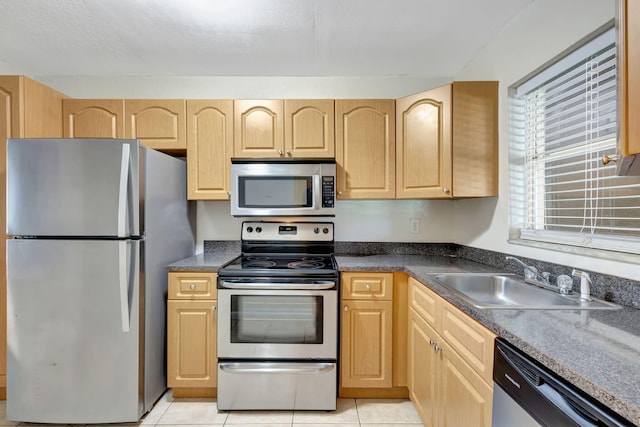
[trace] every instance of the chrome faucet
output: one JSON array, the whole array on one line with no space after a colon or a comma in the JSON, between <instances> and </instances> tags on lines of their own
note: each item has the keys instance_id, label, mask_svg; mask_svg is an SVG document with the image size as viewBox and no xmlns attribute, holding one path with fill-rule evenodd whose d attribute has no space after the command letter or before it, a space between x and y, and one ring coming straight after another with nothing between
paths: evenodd
<instances>
[{"instance_id":1,"label":"chrome faucet","mask_svg":"<svg viewBox=\"0 0 640 427\"><path fill-rule=\"evenodd\" d=\"M538 279L530 279L525 273L525 282L556 292L559 292L559 288L551 284L549 280L549 274L544 271L541 275L537 270L523 262L523 261L515 257L511 256L506 256L506 260L513 260L524 268L525 272L529 272L534 275Z\"/></svg>"},{"instance_id":2,"label":"chrome faucet","mask_svg":"<svg viewBox=\"0 0 640 427\"><path fill-rule=\"evenodd\" d=\"M585 272L573 269L571 276L580 277L580 299L584 301L591 301L590 292L590 286L592 283L589 274Z\"/></svg>"}]
</instances>

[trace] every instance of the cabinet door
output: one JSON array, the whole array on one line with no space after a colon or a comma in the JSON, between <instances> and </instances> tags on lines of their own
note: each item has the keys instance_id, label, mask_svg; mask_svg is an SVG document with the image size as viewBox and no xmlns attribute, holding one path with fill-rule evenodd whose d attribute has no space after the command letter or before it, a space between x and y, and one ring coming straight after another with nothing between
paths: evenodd
<instances>
[{"instance_id":1,"label":"cabinet door","mask_svg":"<svg viewBox=\"0 0 640 427\"><path fill-rule=\"evenodd\" d=\"M411 308L409 312L408 355L408 385L410 397L425 426L431 426L436 425L438 404L439 400L438 391L439 372L438 372L440 352L435 352L431 343L436 342L440 339L433 329Z\"/></svg>"},{"instance_id":2,"label":"cabinet door","mask_svg":"<svg viewBox=\"0 0 640 427\"><path fill-rule=\"evenodd\" d=\"M229 200L230 161L233 150L233 100L187 100L187 166L188 198L202 200Z\"/></svg>"},{"instance_id":3,"label":"cabinet door","mask_svg":"<svg viewBox=\"0 0 640 427\"><path fill-rule=\"evenodd\" d=\"M392 301L371 301L343 300L342 304L341 341L341 387L392 387Z\"/></svg>"},{"instance_id":4,"label":"cabinet door","mask_svg":"<svg viewBox=\"0 0 640 427\"><path fill-rule=\"evenodd\" d=\"M395 195L395 104L394 100L336 100L336 151L337 173L337 199L393 199Z\"/></svg>"},{"instance_id":5,"label":"cabinet door","mask_svg":"<svg viewBox=\"0 0 640 427\"><path fill-rule=\"evenodd\" d=\"M494 81L453 82L452 129L453 187L452 191L454 198L498 196L498 173L499 169L498 154L499 149L498 128L498 82Z\"/></svg>"},{"instance_id":6,"label":"cabinet door","mask_svg":"<svg viewBox=\"0 0 640 427\"><path fill-rule=\"evenodd\" d=\"M21 89L20 78L16 76L0 76L0 141L6 141L7 138L19 138L24 137L23 115L21 111ZM3 144L3 153L4 151L4 142Z\"/></svg>"},{"instance_id":7,"label":"cabinet door","mask_svg":"<svg viewBox=\"0 0 640 427\"><path fill-rule=\"evenodd\" d=\"M334 100L330 99L322 100L284 100L285 142L285 153L287 157L314 157L331 158L335 157L334 125L335 121Z\"/></svg>"},{"instance_id":8,"label":"cabinet door","mask_svg":"<svg viewBox=\"0 0 640 427\"><path fill-rule=\"evenodd\" d=\"M638 76L640 72L640 2L631 0L618 0L618 31L618 89L618 127L619 151L622 156L629 156L640 153L640 80Z\"/></svg>"},{"instance_id":9,"label":"cabinet door","mask_svg":"<svg viewBox=\"0 0 640 427\"><path fill-rule=\"evenodd\" d=\"M397 198L452 198L452 158L451 97L452 89L450 84L418 94L399 99L396 101L397 115L396 157L397 163Z\"/></svg>"},{"instance_id":10,"label":"cabinet door","mask_svg":"<svg viewBox=\"0 0 640 427\"><path fill-rule=\"evenodd\" d=\"M493 383L493 367L495 334L473 319L449 303L443 301L442 308L441 327L439 331L444 339L446 339L449 344L486 382Z\"/></svg>"},{"instance_id":11,"label":"cabinet door","mask_svg":"<svg viewBox=\"0 0 640 427\"><path fill-rule=\"evenodd\" d=\"M462 359L462 358L445 343L442 349L441 365L440 370L441 378L439 390L440 398L439 425L445 427L472 426L483 427L490 427L492 423L492 409L493 389L491 385L486 382L470 367Z\"/></svg>"},{"instance_id":12,"label":"cabinet door","mask_svg":"<svg viewBox=\"0 0 640 427\"><path fill-rule=\"evenodd\" d=\"M284 137L283 100L235 100L234 105L234 156L251 158L284 157Z\"/></svg>"},{"instance_id":13,"label":"cabinet door","mask_svg":"<svg viewBox=\"0 0 640 427\"><path fill-rule=\"evenodd\" d=\"M63 101L63 132L65 138L124 138L124 101L115 99L94 100L74 99L67 99Z\"/></svg>"},{"instance_id":14,"label":"cabinet door","mask_svg":"<svg viewBox=\"0 0 640 427\"><path fill-rule=\"evenodd\" d=\"M217 366L216 347L216 301L212 300L188 301L169 300L167 308L168 317L167 324L168 341L167 346L167 387L216 387Z\"/></svg>"},{"instance_id":15,"label":"cabinet door","mask_svg":"<svg viewBox=\"0 0 640 427\"><path fill-rule=\"evenodd\" d=\"M185 101L180 99L166 100L133 100L125 100L125 138L138 139L147 147L163 151L182 151L186 150L185 113Z\"/></svg>"}]
</instances>

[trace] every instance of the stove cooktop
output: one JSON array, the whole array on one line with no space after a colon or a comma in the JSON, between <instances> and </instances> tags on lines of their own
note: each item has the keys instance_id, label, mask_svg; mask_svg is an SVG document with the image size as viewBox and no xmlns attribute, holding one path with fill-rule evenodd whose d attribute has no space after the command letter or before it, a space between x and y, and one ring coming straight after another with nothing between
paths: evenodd
<instances>
[{"instance_id":1,"label":"stove cooktop","mask_svg":"<svg viewBox=\"0 0 640 427\"><path fill-rule=\"evenodd\" d=\"M304 275L337 275L337 267L334 257L330 255L318 255L314 254L306 255L288 255L242 255L232 260L220 268L218 272L222 276L253 275L284 276L289 275L295 276Z\"/></svg>"}]
</instances>

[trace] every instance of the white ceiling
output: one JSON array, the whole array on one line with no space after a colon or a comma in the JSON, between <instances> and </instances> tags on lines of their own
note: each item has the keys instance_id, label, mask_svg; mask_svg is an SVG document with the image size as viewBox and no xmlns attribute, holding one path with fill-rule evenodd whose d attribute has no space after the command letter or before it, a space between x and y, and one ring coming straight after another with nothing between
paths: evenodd
<instances>
[{"instance_id":1,"label":"white ceiling","mask_svg":"<svg viewBox=\"0 0 640 427\"><path fill-rule=\"evenodd\" d=\"M36 76L424 76L428 77L455 76L517 14L534 0L0 0L0 61L15 73Z\"/></svg>"}]
</instances>

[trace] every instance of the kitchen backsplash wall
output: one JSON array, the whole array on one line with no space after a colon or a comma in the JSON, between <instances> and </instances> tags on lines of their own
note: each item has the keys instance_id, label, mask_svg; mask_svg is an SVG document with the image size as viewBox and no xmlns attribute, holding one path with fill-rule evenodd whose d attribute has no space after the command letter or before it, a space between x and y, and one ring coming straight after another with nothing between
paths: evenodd
<instances>
[{"instance_id":1,"label":"kitchen backsplash wall","mask_svg":"<svg viewBox=\"0 0 640 427\"><path fill-rule=\"evenodd\" d=\"M336 204L336 216L326 218L310 217L305 220L320 221L324 220L335 223L335 241L340 242L411 242L428 243L449 242L453 240L453 204L448 200L339 200ZM235 218L230 215L230 203L222 201L197 202L197 243L196 252L203 252L203 242L207 240L239 240L242 221L252 218ZM411 233L411 220L418 220L418 229L416 233ZM292 218L297 222L306 218Z\"/></svg>"}]
</instances>

